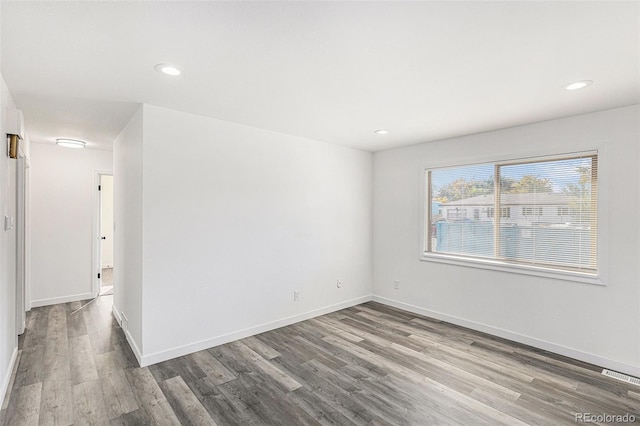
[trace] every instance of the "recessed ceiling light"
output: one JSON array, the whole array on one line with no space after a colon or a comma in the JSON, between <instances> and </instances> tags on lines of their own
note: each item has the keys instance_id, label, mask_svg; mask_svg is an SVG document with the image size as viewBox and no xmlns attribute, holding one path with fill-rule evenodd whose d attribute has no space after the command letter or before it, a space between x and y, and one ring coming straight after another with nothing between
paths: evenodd
<instances>
[{"instance_id":1,"label":"recessed ceiling light","mask_svg":"<svg viewBox=\"0 0 640 426\"><path fill-rule=\"evenodd\" d=\"M164 64L159 64L155 66L155 70L166 75L173 76L178 76L182 73L179 69L172 65L162 63Z\"/></svg>"},{"instance_id":2,"label":"recessed ceiling light","mask_svg":"<svg viewBox=\"0 0 640 426\"><path fill-rule=\"evenodd\" d=\"M71 139L59 138L60 139L56 139L56 144L63 147L70 148L85 148L86 144L86 142L78 140Z\"/></svg>"},{"instance_id":3,"label":"recessed ceiling light","mask_svg":"<svg viewBox=\"0 0 640 426\"><path fill-rule=\"evenodd\" d=\"M592 84L594 82L591 80L581 80L583 81L578 81L567 84L562 87L566 90L576 90L584 88Z\"/></svg>"},{"instance_id":4,"label":"recessed ceiling light","mask_svg":"<svg viewBox=\"0 0 640 426\"><path fill-rule=\"evenodd\" d=\"M384 135L389 133L389 131L385 129L378 129L373 132L379 135Z\"/></svg>"}]
</instances>

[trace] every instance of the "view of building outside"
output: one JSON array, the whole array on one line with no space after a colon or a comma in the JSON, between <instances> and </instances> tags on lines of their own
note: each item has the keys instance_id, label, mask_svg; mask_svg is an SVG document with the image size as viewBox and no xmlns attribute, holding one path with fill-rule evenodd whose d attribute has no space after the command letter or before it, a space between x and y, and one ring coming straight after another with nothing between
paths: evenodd
<instances>
[{"instance_id":1,"label":"view of building outside","mask_svg":"<svg viewBox=\"0 0 640 426\"><path fill-rule=\"evenodd\" d=\"M499 164L484 164L434 170L430 171L431 215L431 251L478 257L497 258L537 264L560 265L564 267L582 269L595 269L597 218L596 214L597 184L597 156L590 155L582 157L554 160ZM499 177L499 182L495 179L496 173Z\"/></svg>"}]
</instances>

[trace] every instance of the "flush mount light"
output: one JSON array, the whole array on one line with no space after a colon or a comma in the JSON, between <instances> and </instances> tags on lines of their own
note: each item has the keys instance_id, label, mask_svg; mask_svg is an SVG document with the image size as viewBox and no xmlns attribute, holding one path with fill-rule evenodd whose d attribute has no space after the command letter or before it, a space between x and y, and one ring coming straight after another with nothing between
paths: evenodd
<instances>
[{"instance_id":1,"label":"flush mount light","mask_svg":"<svg viewBox=\"0 0 640 426\"><path fill-rule=\"evenodd\" d=\"M86 142L78 140L71 139L59 138L60 139L56 139L56 144L63 147L70 148L85 148L86 144Z\"/></svg>"},{"instance_id":2,"label":"flush mount light","mask_svg":"<svg viewBox=\"0 0 640 426\"><path fill-rule=\"evenodd\" d=\"M181 71L173 65L163 63L155 66L155 70L160 73L171 76L179 76L181 73Z\"/></svg>"},{"instance_id":3,"label":"flush mount light","mask_svg":"<svg viewBox=\"0 0 640 426\"><path fill-rule=\"evenodd\" d=\"M583 81L578 81L567 84L562 87L566 90L576 90L584 88L592 84L594 82L591 80L581 80Z\"/></svg>"},{"instance_id":4,"label":"flush mount light","mask_svg":"<svg viewBox=\"0 0 640 426\"><path fill-rule=\"evenodd\" d=\"M379 135L384 135L389 133L389 131L385 129L376 129L378 130L374 130L374 134L375 133Z\"/></svg>"}]
</instances>

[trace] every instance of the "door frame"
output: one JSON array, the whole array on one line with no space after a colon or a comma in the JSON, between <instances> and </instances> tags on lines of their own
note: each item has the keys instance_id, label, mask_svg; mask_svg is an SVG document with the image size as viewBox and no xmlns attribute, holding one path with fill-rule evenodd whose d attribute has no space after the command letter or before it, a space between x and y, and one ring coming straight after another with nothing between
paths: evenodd
<instances>
[{"instance_id":1,"label":"door frame","mask_svg":"<svg viewBox=\"0 0 640 426\"><path fill-rule=\"evenodd\" d=\"M102 208L101 192L99 190L102 176L113 176L113 172L106 170L94 170L94 212L93 235L93 254L94 252L92 269L93 273L92 282L92 297L94 298L100 295L101 278L97 278L101 274L102 266L101 222Z\"/></svg>"},{"instance_id":2,"label":"door frame","mask_svg":"<svg viewBox=\"0 0 640 426\"><path fill-rule=\"evenodd\" d=\"M16 263L16 331L19 336L24 333L26 325L26 312L30 310L31 305L30 300L29 265L30 258L29 219L29 182L30 164L28 159L20 149L17 160L16 169Z\"/></svg>"}]
</instances>

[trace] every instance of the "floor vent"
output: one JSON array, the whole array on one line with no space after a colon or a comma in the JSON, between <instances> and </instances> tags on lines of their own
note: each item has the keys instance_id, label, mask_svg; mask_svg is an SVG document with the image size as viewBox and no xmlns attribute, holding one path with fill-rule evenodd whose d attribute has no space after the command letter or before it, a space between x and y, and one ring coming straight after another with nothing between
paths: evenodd
<instances>
[{"instance_id":1,"label":"floor vent","mask_svg":"<svg viewBox=\"0 0 640 426\"><path fill-rule=\"evenodd\" d=\"M621 373L613 371L607 369L603 369L602 374L606 376L614 378L621 381L640 386L640 379L638 378Z\"/></svg>"}]
</instances>

